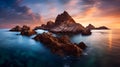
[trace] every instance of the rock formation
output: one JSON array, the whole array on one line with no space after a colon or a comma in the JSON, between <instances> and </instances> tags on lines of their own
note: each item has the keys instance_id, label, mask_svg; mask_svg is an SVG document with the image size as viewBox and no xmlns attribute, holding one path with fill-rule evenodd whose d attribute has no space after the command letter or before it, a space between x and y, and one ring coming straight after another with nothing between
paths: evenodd
<instances>
[{"instance_id":1,"label":"rock formation","mask_svg":"<svg viewBox=\"0 0 120 67\"><path fill-rule=\"evenodd\" d=\"M44 24L39 27L34 28L37 29L44 29L54 33L71 33L72 34L77 33L81 33L85 31L87 32L84 27L80 24L75 22L73 18L65 11L61 14L59 14L56 18L55 22L48 22L46 25ZM88 35L89 35L89 34L88 33Z\"/></svg>"},{"instance_id":2,"label":"rock formation","mask_svg":"<svg viewBox=\"0 0 120 67\"><path fill-rule=\"evenodd\" d=\"M90 24L85 28L88 29L96 29L94 28L96 27L91 24Z\"/></svg>"},{"instance_id":3,"label":"rock formation","mask_svg":"<svg viewBox=\"0 0 120 67\"><path fill-rule=\"evenodd\" d=\"M33 38L36 40L42 42L46 47L47 45L48 49L49 47L52 52L61 56L77 56L77 57L81 55L84 48L85 49L87 46L82 42L78 44L75 44L71 43L68 36L55 37L51 35L53 34L46 33L42 33L44 34L39 34L35 37Z\"/></svg>"},{"instance_id":4,"label":"rock formation","mask_svg":"<svg viewBox=\"0 0 120 67\"><path fill-rule=\"evenodd\" d=\"M35 27L35 30L40 29L49 30L56 25L54 23L53 21L48 21L46 25L44 24L40 25L42 26Z\"/></svg>"},{"instance_id":5,"label":"rock formation","mask_svg":"<svg viewBox=\"0 0 120 67\"><path fill-rule=\"evenodd\" d=\"M15 26L14 28L10 29L10 31L19 32L21 31L21 27L19 26Z\"/></svg>"},{"instance_id":6,"label":"rock formation","mask_svg":"<svg viewBox=\"0 0 120 67\"><path fill-rule=\"evenodd\" d=\"M30 36L36 34L36 31L35 30L31 30L29 26L23 25L23 27L17 26L16 26L9 31L20 32L21 35Z\"/></svg>"},{"instance_id":7,"label":"rock formation","mask_svg":"<svg viewBox=\"0 0 120 67\"><path fill-rule=\"evenodd\" d=\"M110 29L105 26L95 27L94 25L90 24L86 27L87 31L88 29L90 30L94 30L94 29L99 30L106 29Z\"/></svg>"},{"instance_id":8,"label":"rock formation","mask_svg":"<svg viewBox=\"0 0 120 67\"><path fill-rule=\"evenodd\" d=\"M100 30L105 29L110 29L105 26L101 26L97 28L94 29Z\"/></svg>"},{"instance_id":9,"label":"rock formation","mask_svg":"<svg viewBox=\"0 0 120 67\"><path fill-rule=\"evenodd\" d=\"M84 32L83 30L81 34L84 35L91 35L92 34L91 29L85 29Z\"/></svg>"},{"instance_id":10,"label":"rock formation","mask_svg":"<svg viewBox=\"0 0 120 67\"><path fill-rule=\"evenodd\" d=\"M80 42L77 46L84 50L85 49L88 47L83 43L85 42Z\"/></svg>"},{"instance_id":11,"label":"rock formation","mask_svg":"<svg viewBox=\"0 0 120 67\"><path fill-rule=\"evenodd\" d=\"M20 32L21 35L30 36L36 34L36 31L35 30L31 30L30 27L29 27L25 25L21 28L21 34Z\"/></svg>"}]
</instances>

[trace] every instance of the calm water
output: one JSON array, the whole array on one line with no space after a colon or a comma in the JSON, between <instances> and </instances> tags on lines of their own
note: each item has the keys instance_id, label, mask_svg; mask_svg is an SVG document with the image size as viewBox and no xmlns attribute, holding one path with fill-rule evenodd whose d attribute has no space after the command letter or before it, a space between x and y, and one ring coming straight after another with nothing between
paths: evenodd
<instances>
[{"instance_id":1,"label":"calm water","mask_svg":"<svg viewBox=\"0 0 120 67\"><path fill-rule=\"evenodd\" d=\"M85 42L88 47L85 51L84 51L82 56L78 58L65 57L61 57L51 53L43 44L32 39L34 36L28 37L22 36L16 34L19 34L19 32L9 32L8 29L0 29L0 67L120 67L120 31L118 30L93 30L92 33L93 31L92 35L88 36L85 36L77 35L70 37L72 42L78 43L82 41ZM38 33L42 33L44 32L43 30L39 30Z\"/></svg>"}]
</instances>

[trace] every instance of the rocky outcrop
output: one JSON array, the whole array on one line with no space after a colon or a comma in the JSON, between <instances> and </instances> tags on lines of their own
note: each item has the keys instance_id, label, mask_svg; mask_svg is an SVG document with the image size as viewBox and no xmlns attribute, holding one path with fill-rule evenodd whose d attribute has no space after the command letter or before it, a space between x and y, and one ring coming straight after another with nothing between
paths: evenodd
<instances>
[{"instance_id":1,"label":"rocky outcrop","mask_svg":"<svg viewBox=\"0 0 120 67\"><path fill-rule=\"evenodd\" d=\"M49 47L52 52L61 56L77 56L77 57L81 55L84 48L85 50L86 46L83 42L82 42L78 44L74 44L70 42L69 37L67 36L55 37L51 35L53 34L47 33L42 33L44 34L39 34L35 37L33 38L37 41L38 41L42 42L46 47L47 45L48 49Z\"/></svg>"},{"instance_id":2,"label":"rocky outcrop","mask_svg":"<svg viewBox=\"0 0 120 67\"><path fill-rule=\"evenodd\" d=\"M24 25L22 26L24 27L16 26L9 31L20 32L21 35L30 36L36 34L36 31L29 28L31 27Z\"/></svg>"},{"instance_id":3,"label":"rocky outcrop","mask_svg":"<svg viewBox=\"0 0 120 67\"><path fill-rule=\"evenodd\" d=\"M100 30L105 29L110 29L105 26L101 26L97 28L94 29Z\"/></svg>"},{"instance_id":4,"label":"rocky outcrop","mask_svg":"<svg viewBox=\"0 0 120 67\"><path fill-rule=\"evenodd\" d=\"M85 28L88 30L95 30L93 29L97 30L108 29L110 29L105 26L95 27L94 25L90 24Z\"/></svg>"},{"instance_id":5,"label":"rocky outcrop","mask_svg":"<svg viewBox=\"0 0 120 67\"><path fill-rule=\"evenodd\" d=\"M84 42L80 42L77 46L84 50L84 49L88 48L87 47Z\"/></svg>"},{"instance_id":6,"label":"rocky outcrop","mask_svg":"<svg viewBox=\"0 0 120 67\"><path fill-rule=\"evenodd\" d=\"M40 29L49 30L55 26L55 25L53 21L48 21L46 25L44 24L43 24L40 26L35 27L34 31L35 30Z\"/></svg>"},{"instance_id":7,"label":"rocky outcrop","mask_svg":"<svg viewBox=\"0 0 120 67\"><path fill-rule=\"evenodd\" d=\"M20 32L21 31L21 27L19 26L15 26L15 27L9 30L9 31Z\"/></svg>"},{"instance_id":8,"label":"rocky outcrop","mask_svg":"<svg viewBox=\"0 0 120 67\"><path fill-rule=\"evenodd\" d=\"M36 34L36 31L35 30L31 30L30 27L29 27L25 25L21 28L21 34L20 32L21 35L30 36Z\"/></svg>"},{"instance_id":9,"label":"rocky outcrop","mask_svg":"<svg viewBox=\"0 0 120 67\"><path fill-rule=\"evenodd\" d=\"M94 29L96 29L94 28L96 27L91 24L89 24L86 28L87 29L91 29L89 30Z\"/></svg>"},{"instance_id":10,"label":"rocky outcrop","mask_svg":"<svg viewBox=\"0 0 120 67\"><path fill-rule=\"evenodd\" d=\"M81 33L85 31L85 28L80 24L75 22L73 18L65 11L61 14L59 14L56 18L55 22L48 22L46 25L44 24L39 27L34 28L37 29L44 29L54 33L69 33L73 34L77 33ZM86 30L86 32L87 32L87 31ZM88 35L89 35L89 34L88 33Z\"/></svg>"},{"instance_id":11,"label":"rocky outcrop","mask_svg":"<svg viewBox=\"0 0 120 67\"><path fill-rule=\"evenodd\" d=\"M85 29L84 32L83 30L81 34L84 35L91 35L92 34L91 29Z\"/></svg>"}]
</instances>

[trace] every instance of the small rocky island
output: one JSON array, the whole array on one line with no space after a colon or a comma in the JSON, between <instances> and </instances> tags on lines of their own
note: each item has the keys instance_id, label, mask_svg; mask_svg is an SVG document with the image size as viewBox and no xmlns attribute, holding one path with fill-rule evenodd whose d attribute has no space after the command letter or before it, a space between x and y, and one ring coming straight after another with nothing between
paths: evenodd
<instances>
[{"instance_id":1,"label":"small rocky island","mask_svg":"<svg viewBox=\"0 0 120 67\"><path fill-rule=\"evenodd\" d=\"M95 30L108 30L110 29L105 26L95 27L94 25L90 24L89 25L85 27L88 29Z\"/></svg>"},{"instance_id":2,"label":"small rocky island","mask_svg":"<svg viewBox=\"0 0 120 67\"><path fill-rule=\"evenodd\" d=\"M16 26L13 28L9 30L15 32L20 32L21 35L30 36L36 34L36 31L31 29L30 28L29 26L25 25L22 26L24 27Z\"/></svg>"},{"instance_id":3,"label":"small rocky island","mask_svg":"<svg viewBox=\"0 0 120 67\"><path fill-rule=\"evenodd\" d=\"M63 13L58 15L56 18L55 22L49 21L48 21L46 25L44 24L40 25L42 26L38 26L34 29L36 30L37 29L42 29L47 30L53 33L57 33L66 34L74 34L81 33L83 35L90 35L91 33L90 29L86 29L85 27L78 23L76 23L74 19L65 11Z\"/></svg>"}]
</instances>

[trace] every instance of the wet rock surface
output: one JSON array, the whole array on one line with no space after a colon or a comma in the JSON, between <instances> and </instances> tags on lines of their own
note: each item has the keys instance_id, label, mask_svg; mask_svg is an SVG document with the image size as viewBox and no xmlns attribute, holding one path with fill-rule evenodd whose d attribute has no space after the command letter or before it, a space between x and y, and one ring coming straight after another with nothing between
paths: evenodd
<instances>
[{"instance_id":1,"label":"wet rock surface","mask_svg":"<svg viewBox=\"0 0 120 67\"><path fill-rule=\"evenodd\" d=\"M87 48L86 44L84 42L80 42L77 46L84 50L85 49Z\"/></svg>"},{"instance_id":2,"label":"wet rock surface","mask_svg":"<svg viewBox=\"0 0 120 67\"><path fill-rule=\"evenodd\" d=\"M55 37L51 34L47 33L42 33L44 34L39 34L35 37L33 39L37 40L35 41L40 41L41 42L51 50L52 52L61 56L77 56L78 57L82 55L83 49L87 48L86 47L86 45L82 42L78 44L71 43L68 36L66 35L67 36Z\"/></svg>"}]
</instances>

